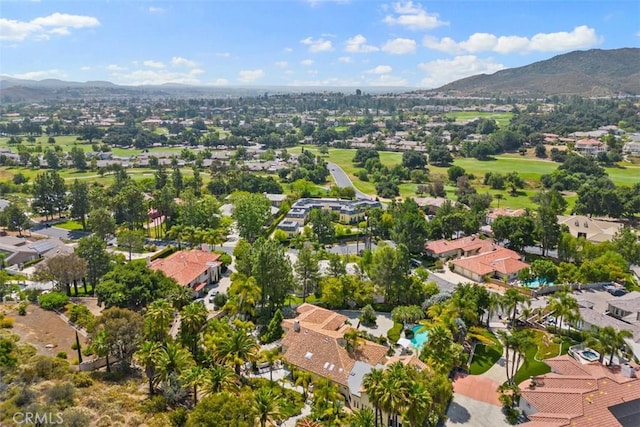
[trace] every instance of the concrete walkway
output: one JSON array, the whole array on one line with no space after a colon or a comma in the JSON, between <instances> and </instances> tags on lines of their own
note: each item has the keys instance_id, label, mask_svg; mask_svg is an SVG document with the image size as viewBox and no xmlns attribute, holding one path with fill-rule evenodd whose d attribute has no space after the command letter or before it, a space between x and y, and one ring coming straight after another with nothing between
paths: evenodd
<instances>
[{"instance_id":1,"label":"concrete walkway","mask_svg":"<svg viewBox=\"0 0 640 427\"><path fill-rule=\"evenodd\" d=\"M506 427L510 426L506 421L505 416L503 415L501 407L470 398L460 394L454 394L453 399L447 411L447 419L443 425L447 427L460 427L464 426L475 427Z\"/></svg>"}]
</instances>

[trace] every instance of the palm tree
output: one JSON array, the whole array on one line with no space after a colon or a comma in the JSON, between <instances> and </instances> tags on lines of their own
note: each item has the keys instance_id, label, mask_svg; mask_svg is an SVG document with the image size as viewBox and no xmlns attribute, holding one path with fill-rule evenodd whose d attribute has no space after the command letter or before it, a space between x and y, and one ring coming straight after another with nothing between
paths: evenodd
<instances>
[{"instance_id":1,"label":"palm tree","mask_svg":"<svg viewBox=\"0 0 640 427\"><path fill-rule=\"evenodd\" d=\"M192 387L193 399L194 408L198 401L198 389L206 384L207 378L207 371L200 366L195 365L182 372L181 378L184 383L186 387Z\"/></svg>"},{"instance_id":2,"label":"palm tree","mask_svg":"<svg viewBox=\"0 0 640 427\"><path fill-rule=\"evenodd\" d=\"M176 239L178 244L178 250L182 249L181 245L183 238L185 235L185 226L181 225L173 225L169 230L167 234L168 237L172 239Z\"/></svg>"},{"instance_id":3,"label":"palm tree","mask_svg":"<svg viewBox=\"0 0 640 427\"><path fill-rule=\"evenodd\" d=\"M423 383L411 381L408 384L407 406L402 417L403 425L408 425L410 427L422 427L431 409L433 401L431 396Z\"/></svg>"},{"instance_id":4,"label":"palm tree","mask_svg":"<svg viewBox=\"0 0 640 427\"><path fill-rule=\"evenodd\" d=\"M629 330L620 330L613 333L612 342L612 346L613 350L610 357L609 362L610 367L613 360L614 353L618 353L626 351L630 351L630 348L626 340L627 339L633 338L633 333Z\"/></svg>"},{"instance_id":5,"label":"palm tree","mask_svg":"<svg viewBox=\"0 0 640 427\"><path fill-rule=\"evenodd\" d=\"M274 348L270 350L265 350L261 351L259 355L261 360L269 364L270 381L273 382L273 377L272 375L273 371L273 367L276 362L282 359L282 355L280 353L278 348Z\"/></svg>"},{"instance_id":6,"label":"palm tree","mask_svg":"<svg viewBox=\"0 0 640 427\"><path fill-rule=\"evenodd\" d=\"M600 327L594 326L589 330L585 344L597 350L600 354L600 362L604 364L604 357L607 353L610 355L608 364L611 365L615 354L628 349L628 345L625 339L632 338L633 334L628 330L623 330L617 331L611 326Z\"/></svg>"},{"instance_id":7,"label":"palm tree","mask_svg":"<svg viewBox=\"0 0 640 427\"><path fill-rule=\"evenodd\" d=\"M273 389L264 387L257 390L254 394L254 404L261 427L265 427L268 420L280 415L280 399L274 394Z\"/></svg>"},{"instance_id":8,"label":"palm tree","mask_svg":"<svg viewBox=\"0 0 640 427\"><path fill-rule=\"evenodd\" d=\"M158 342L150 341L145 341L140 348L134 355L136 362L142 366L149 381L149 394L150 396L154 394L154 382L155 378L157 361L161 348L160 344Z\"/></svg>"},{"instance_id":9,"label":"palm tree","mask_svg":"<svg viewBox=\"0 0 640 427\"><path fill-rule=\"evenodd\" d=\"M307 400L309 387L312 382L312 376L309 372L300 370L295 370L295 383L294 383L296 387L302 387L303 391L303 397L305 401Z\"/></svg>"},{"instance_id":10,"label":"palm tree","mask_svg":"<svg viewBox=\"0 0 640 427\"><path fill-rule=\"evenodd\" d=\"M245 319L255 315L255 307L261 297L261 289L256 283L254 277L247 277L241 274L234 274L232 277L232 283L228 291L229 299L225 305L224 309L233 317L238 316Z\"/></svg>"},{"instance_id":11,"label":"palm tree","mask_svg":"<svg viewBox=\"0 0 640 427\"><path fill-rule=\"evenodd\" d=\"M237 377L233 371L224 365L215 365L206 371L205 376L205 382L202 388L206 394L215 394L224 391L231 391L237 389L239 385L239 382Z\"/></svg>"},{"instance_id":12,"label":"palm tree","mask_svg":"<svg viewBox=\"0 0 640 427\"><path fill-rule=\"evenodd\" d=\"M489 298L487 310L487 327L489 327L490 320L492 316L495 312L502 304L502 296L495 292L489 292Z\"/></svg>"},{"instance_id":13,"label":"palm tree","mask_svg":"<svg viewBox=\"0 0 640 427\"><path fill-rule=\"evenodd\" d=\"M372 371L364 376L363 383L364 388L368 396L370 402L373 404L375 413L375 427L378 427L378 419L382 422L381 401L381 397L382 393L381 386L383 378L383 371L380 369L373 369Z\"/></svg>"},{"instance_id":14,"label":"palm tree","mask_svg":"<svg viewBox=\"0 0 640 427\"><path fill-rule=\"evenodd\" d=\"M175 310L167 299L160 299L150 303L145 314L144 313L145 333L149 340L164 343L167 339L169 328L175 316L174 317Z\"/></svg>"},{"instance_id":15,"label":"palm tree","mask_svg":"<svg viewBox=\"0 0 640 427\"><path fill-rule=\"evenodd\" d=\"M501 207L500 206L500 200L502 200L504 199L504 195L501 193L495 193L493 197L498 201L497 208Z\"/></svg>"},{"instance_id":16,"label":"palm tree","mask_svg":"<svg viewBox=\"0 0 640 427\"><path fill-rule=\"evenodd\" d=\"M160 350L156 359L156 371L158 380L161 382L167 380L172 373L180 375L185 370L189 368L192 364L191 354L177 343L169 341L166 346Z\"/></svg>"},{"instance_id":17,"label":"palm tree","mask_svg":"<svg viewBox=\"0 0 640 427\"><path fill-rule=\"evenodd\" d=\"M349 420L349 427L374 427L376 424L376 416L373 411L369 408L363 408L358 410L354 411Z\"/></svg>"},{"instance_id":18,"label":"palm tree","mask_svg":"<svg viewBox=\"0 0 640 427\"><path fill-rule=\"evenodd\" d=\"M514 288L509 288L506 292L502 299L503 305L503 309L509 313L511 321L512 328L516 319L516 314L518 305L524 303L527 299L525 295L521 294L518 290Z\"/></svg>"},{"instance_id":19,"label":"palm tree","mask_svg":"<svg viewBox=\"0 0 640 427\"><path fill-rule=\"evenodd\" d=\"M336 384L326 379L321 378L316 381L314 387L313 398L314 410L317 410L322 418L330 417L330 419L335 418L338 413L341 406L337 403L345 399L340 392Z\"/></svg>"},{"instance_id":20,"label":"palm tree","mask_svg":"<svg viewBox=\"0 0 640 427\"><path fill-rule=\"evenodd\" d=\"M240 376L240 369L242 364L254 359L258 348L258 345L253 337L249 335L242 329L234 329L227 337L216 344L214 355L217 359L233 365L235 370L236 375Z\"/></svg>"},{"instance_id":21,"label":"palm tree","mask_svg":"<svg viewBox=\"0 0 640 427\"><path fill-rule=\"evenodd\" d=\"M181 313L180 334L180 339L183 345L186 346L194 357L198 352L200 333L207 321L207 317L208 313L203 303L195 302L185 306Z\"/></svg>"}]
</instances>

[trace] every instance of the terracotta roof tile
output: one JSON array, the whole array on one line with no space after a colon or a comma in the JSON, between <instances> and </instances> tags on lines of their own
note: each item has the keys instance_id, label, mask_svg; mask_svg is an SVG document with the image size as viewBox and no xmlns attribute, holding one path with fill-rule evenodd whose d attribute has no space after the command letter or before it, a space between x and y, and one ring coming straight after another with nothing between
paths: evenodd
<instances>
[{"instance_id":1,"label":"terracotta roof tile","mask_svg":"<svg viewBox=\"0 0 640 427\"><path fill-rule=\"evenodd\" d=\"M474 256L455 260L451 263L479 275L491 274L497 272L509 275L517 272L530 265L519 260L522 258L518 253L509 249L498 247L489 252Z\"/></svg>"},{"instance_id":2,"label":"terracotta roof tile","mask_svg":"<svg viewBox=\"0 0 640 427\"><path fill-rule=\"evenodd\" d=\"M191 250L187 251L183 250L175 253L166 258L160 258L155 260L151 263L150 268L157 271L162 271L165 275L174 279L182 286L187 286L211 267L210 263L218 262L221 254L212 253L199 250Z\"/></svg>"},{"instance_id":3,"label":"terracotta roof tile","mask_svg":"<svg viewBox=\"0 0 640 427\"><path fill-rule=\"evenodd\" d=\"M476 250L480 253L486 252L492 250L495 243L494 239L481 239L475 236L469 236L454 240L443 240L445 239L430 242L424 246L426 249L436 255L444 254L451 251L458 250L465 252L472 250Z\"/></svg>"}]
</instances>

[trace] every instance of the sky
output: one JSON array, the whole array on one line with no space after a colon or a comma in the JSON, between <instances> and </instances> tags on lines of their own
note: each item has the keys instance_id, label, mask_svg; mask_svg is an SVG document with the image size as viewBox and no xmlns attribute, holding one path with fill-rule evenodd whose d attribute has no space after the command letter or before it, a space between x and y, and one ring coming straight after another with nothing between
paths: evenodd
<instances>
[{"instance_id":1,"label":"sky","mask_svg":"<svg viewBox=\"0 0 640 427\"><path fill-rule=\"evenodd\" d=\"M218 86L279 86L366 87L371 86L433 88L467 76L521 66L574 50L638 47L640 43L640 2L636 0L482 0L414 1L340 0L192 0L167 1L83 0L0 0L0 75L37 80L52 78L74 81L104 80L126 85L175 83Z\"/></svg>"}]
</instances>

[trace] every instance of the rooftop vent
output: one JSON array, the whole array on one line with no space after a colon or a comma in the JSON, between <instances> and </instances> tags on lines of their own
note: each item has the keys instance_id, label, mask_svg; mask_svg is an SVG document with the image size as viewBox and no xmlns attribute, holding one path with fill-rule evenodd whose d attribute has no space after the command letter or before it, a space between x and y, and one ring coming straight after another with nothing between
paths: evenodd
<instances>
[{"instance_id":1,"label":"rooftop vent","mask_svg":"<svg viewBox=\"0 0 640 427\"><path fill-rule=\"evenodd\" d=\"M299 320L294 320L293 327L294 331L296 332L300 332L300 324Z\"/></svg>"},{"instance_id":2,"label":"rooftop vent","mask_svg":"<svg viewBox=\"0 0 640 427\"><path fill-rule=\"evenodd\" d=\"M330 365L330 364L329 362L325 362L324 366L323 364L324 369L328 369Z\"/></svg>"},{"instance_id":3,"label":"rooftop vent","mask_svg":"<svg viewBox=\"0 0 640 427\"><path fill-rule=\"evenodd\" d=\"M621 370L620 372L624 377L631 378L635 378L635 370L630 364L626 363L620 366Z\"/></svg>"},{"instance_id":4,"label":"rooftop vent","mask_svg":"<svg viewBox=\"0 0 640 427\"><path fill-rule=\"evenodd\" d=\"M304 357L308 360L311 360L313 355L313 353L311 352L307 352Z\"/></svg>"}]
</instances>

